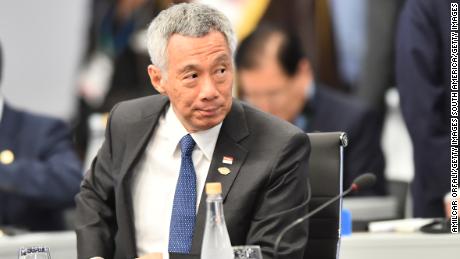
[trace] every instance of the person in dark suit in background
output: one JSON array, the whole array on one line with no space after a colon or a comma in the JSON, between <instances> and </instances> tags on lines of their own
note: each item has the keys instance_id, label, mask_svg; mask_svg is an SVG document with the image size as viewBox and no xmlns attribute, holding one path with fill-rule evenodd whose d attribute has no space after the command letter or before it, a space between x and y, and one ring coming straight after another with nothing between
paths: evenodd
<instances>
[{"instance_id":1,"label":"person in dark suit in background","mask_svg":"<svg viewBox=\"0 0 460 259\"><path fill-rule=\"evenodd\" d=\"M412 140L414 156L415 173L411 188L413 199L413 216L418 217L444 217L443 198L450 190L450 83L451 73L450 66L451 62L450 37L450 4L455 1L439 0L414 1L408 0L401 14L397 36L396 53L396 66L397 86L400 94L402 113Z\"/></svg>"},{"instance_id":2,"label":"person in dark suit in background","mask_svg":"<svg viewBox=\"0 0 460 259\"><path fill-rule=\"evenodd\" d=\"M265 24L260 27L250 35L240 44L236 57L236 63L238 71L240 96L262 110L273 114L296 125L307 132L314 132L343 131L347 133L350 141L349 145L345 150L344 173L343 183L346 188L357 175L369 172L376 174L378 180L376 185L370 191L362 192L362 195L385 195L384 161L375 115L365 105L356 100L324 87L315 81L310 63L303 51L297 38L294 34L273 25Z\"/></svg>"},{"instance_id":3,"label":"person in dark suit in background","mask_svg":"<svg viewBox=\"0 0 460 259\"><path fill-rule=\"evenodd\" d=\"M90 7L91 19L89 23L87 38L88 42L77 82L79 98L78 109L75 120L74 133L79 154L83 159L87 150L91 129L88 121L92 114L99 113L108 113L115 104L121 101L150 95L156 93L149 85L148 77L145 72L145 68L149 63L148 53L145 44L142 40L149 22L163 8L167 1L147 0L92 0Z\"/></svg>"},{"instance_id":4,"label":"person in dark suit in background","mask_svg":"<svg viewBox=\"0 0 460 259\"><path fill-rule=\"evenodd\" d=\"M59 120L14 109L4 99L0 93L0 227L11 227L34 231L41 231L60 230L65 228L63 213L65 209L74 206L74 196L78 191L82 177L81 164L74 150L69 129L64 123ZM0 73L2 70L2 60L0 47Z\"/></svg>"},{"instance_id":5,"label":"person in dark suit in background","mask_svg":"<svg viewBox=\"0 0 460 259\"><path fill-rule=\"evenodd\" d=\"M202 193L206 182L222 182L225 217L232 245L252 244L261 246L264 258L273 258L273 247L276 237L281 230L307 211L305 204L307 191L307 165L310 148L308 136L291 124L232 99L232 89L234 69L232 57L236 47L236 39L228 19L215 9L199 4L179 4L162 11L149 26L148 43L152 64L147 67L151 83L160 94L120 103L111 112L104 142L83 182L77 201L77 230L78 258L84 259L96 257L122 259L161 253L166 257L173 253L197 255L201 250L205 219L205 197ZM287 234L281 245L281 258L301 259L307 241L308 225Z\"/></svg>"}]
</instances>

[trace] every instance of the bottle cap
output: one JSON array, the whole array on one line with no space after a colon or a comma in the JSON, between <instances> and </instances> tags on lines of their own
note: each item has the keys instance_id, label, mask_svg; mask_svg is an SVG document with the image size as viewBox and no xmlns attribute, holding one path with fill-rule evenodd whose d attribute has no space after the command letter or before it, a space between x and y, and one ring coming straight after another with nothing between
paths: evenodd
<instances>
[{"instance_id":1,"label":"bottle cap","mask_svg":"<svg viewBox=\"0 0 460 259\"><path fill-rule=\"evenodd\" d=\"M206 193L207 195L220 194L222 193L222 187L220 182L215 182L213 183L207 183L206 186Z\"/></svg>"}]
</instances>

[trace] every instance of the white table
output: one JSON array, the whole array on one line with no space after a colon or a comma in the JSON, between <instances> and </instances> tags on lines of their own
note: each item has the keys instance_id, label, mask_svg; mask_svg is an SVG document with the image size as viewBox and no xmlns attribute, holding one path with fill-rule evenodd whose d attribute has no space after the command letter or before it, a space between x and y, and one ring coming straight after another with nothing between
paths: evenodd
<instances>
[{"instance_id":1,"label":"white table","mask_svg":"<svg viewBox=\"0 0 460 259\"><path fill-rule=\"evenodd\" d=\"M449 259L460 258L460 234L434 234L412 233L353 233L352 235L343 237L341 241L340 259L417 259Z\"/></svg>"}]
</instances>

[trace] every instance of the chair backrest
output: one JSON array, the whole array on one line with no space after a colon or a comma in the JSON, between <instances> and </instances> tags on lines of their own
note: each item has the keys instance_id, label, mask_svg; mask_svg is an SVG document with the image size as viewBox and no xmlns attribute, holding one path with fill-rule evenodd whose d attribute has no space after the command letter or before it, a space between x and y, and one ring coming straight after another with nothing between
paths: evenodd
<instances>
[{"instance_id":1,"label":"chair backrest","mask_svg":"<svg viewBox=\"0 0 460 259\"><path fill-rule=\"evenodd\" d=\"M311 151L309 163L309 175L312 194L310 205L310 211L324 203L333 197L342 193L343 150L348 143L347 135L343 132L329 132L325 133L308 133L311 144ZM334 259L338 258L338 251L340 236L339 232L340 226L340 216L342 201L339 200L317 214L310 219L309 230L309 238L304 257L306 259Z\"/></svg>"}]
</instances>

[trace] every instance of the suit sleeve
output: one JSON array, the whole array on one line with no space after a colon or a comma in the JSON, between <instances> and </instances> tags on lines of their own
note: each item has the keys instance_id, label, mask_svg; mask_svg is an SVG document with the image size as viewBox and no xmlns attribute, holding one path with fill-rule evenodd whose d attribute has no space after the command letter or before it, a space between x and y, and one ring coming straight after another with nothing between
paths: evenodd
<instances>
[{"instance_id":1,"label":"suit sleeve","mask_svg":"<svg viewBox=\"0 0 460 259\"><path fill-rule=\"evenodd\" d=\"M273 165L269 181L265 188L264 194L260 197L257 203L261 205L255 209L255 213L250 226L246 243L251 244L260 245L263 249L263 258L268 259L273 258L273 249L274 243L280 231L298 218L307 213L308 209L305 204L307 185L307 167L310 150L310 144L307 135L303 133L299 133L292 138L280 151L278 158ZM281 243L279 249L279 258L299 259L303 258L304 249L308 238L308 222L302 227L297 228L287 233Z\"/></svg>"},{"instance_id":2,"label":"suit sleeve","mask_svg":"<svg viewBox=\"0 0 460 259\"><path fill-rule=\"evenodd\" d=\"M65 208L74 205L74 197L78 191L82 177L81 164L75 153L71 140L70 133L66 124L61 121L55 120L45 121L41 121L36 125L36 130L39 139L35 142L30 144L29 148L38 150L32 152L34 155L21 156L16 158L13 163L6 165L0 163L0 190L9 194L23 197L34 202L35 205L45 208Z\"/></svg>"},{"instance_id":3,"label":"suit sleeve","mask_svg":"<svg viewBox=\"0 0 460 259\"><path fill-rule=\"evenodd\" d=\"M114 238L117 227L115 217L114 184L114 180L111 173L112 163L112 117L116 107L115 107L110 115L105 135L105 140L96 157L92 163L90 170L86 173L82 183L80 193L76 196L77 212L76 222L77 244L78 258L85 259L93 257L113 258L114 248Z\"/></svg>"}]
</instances>

